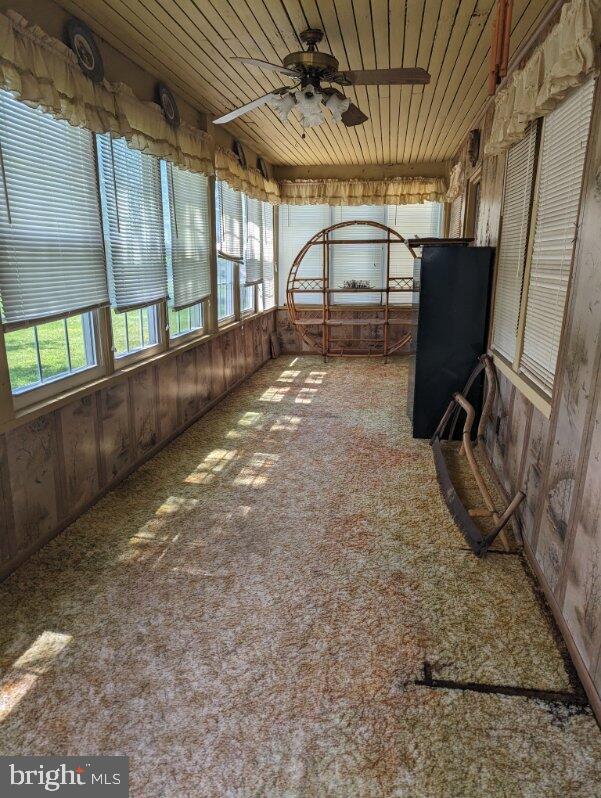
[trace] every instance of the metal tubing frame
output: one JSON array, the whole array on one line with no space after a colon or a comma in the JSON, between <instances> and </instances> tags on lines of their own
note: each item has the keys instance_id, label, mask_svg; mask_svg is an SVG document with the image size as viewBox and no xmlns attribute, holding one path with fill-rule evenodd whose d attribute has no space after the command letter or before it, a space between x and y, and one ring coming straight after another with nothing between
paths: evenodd
<instances>
[{"instance_id":1,"label":"metal tubing frame","mask_svg":"<svg viewBox=\"0 0 601 798\"><path fill-rule=\"evenodd\" d=\"M474 453L471 438L471 432L475 416L474 408L466 398L478 375L484 370L486 377L486 396L477 432L477 441L482 442L487 421L490 414L496 389L496 375L491 358L485 354L479 358L479 362L468 379L463 392L454 394L430 442L433 449L434 460L441 491L448 508L457 524L466 538L475 555L479 557L486 553L496 538L502 531L525 497L525 493L519 489L504 510L498 513L486 484L480 472ZM441 443L446 429L450 427L448 438L452 439L457 417L462 409L467 415L463 426L461 451L465 454L468 464L477 484L486 508L466 508L454 488L443 453ZM496 525L490 534L484 535L473 518L491 516Z\"/></svg>"}]
</instances>

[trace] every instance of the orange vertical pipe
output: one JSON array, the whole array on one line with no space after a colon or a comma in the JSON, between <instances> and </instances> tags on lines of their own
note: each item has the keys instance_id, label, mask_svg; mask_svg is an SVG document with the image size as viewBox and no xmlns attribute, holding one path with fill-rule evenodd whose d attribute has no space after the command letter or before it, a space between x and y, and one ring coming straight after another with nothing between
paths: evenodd
<instances>
[{"instance_id":1,"label":"orange vertical pipe","mask_svg":"<svg viewBox=\"0 0 601 798\"><path fill-rule=\"evenodd\" d=\"M509 53L511 30L512 18L513 0L505 0L505 14L503 34L503 46L499 69L499 76L504 78L507 74L509 57Z\"/></svg>"}]
</instances>

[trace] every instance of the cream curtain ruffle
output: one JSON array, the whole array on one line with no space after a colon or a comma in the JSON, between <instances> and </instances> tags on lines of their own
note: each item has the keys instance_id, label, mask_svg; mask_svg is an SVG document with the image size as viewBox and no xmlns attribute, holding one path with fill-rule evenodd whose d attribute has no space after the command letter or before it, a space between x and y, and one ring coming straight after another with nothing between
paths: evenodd
<instances>
[{"instance_id":1,"label":"cream curtain ruffle","mask_svg":"<svg viewBox=\"0 0 601 798\"><path fill-rule=\"evenodd\" d=\"M451 202L462 193L463 187L463 169L462 162L458 161L452 168L449 175L449 187L444 198L447 202Z\"/></svg>"},{"instance_id":2,"label":"cream curtain ruffle","mask_svg":"<svg viewBox=\"0 0 601 798\"><path fill-rule=\"evenodd\" d=\"M43 110L78 127L83 127L97 133L109 133L116 137L124 137L132 147L166 159L185 169L206 174L213 174L212 138L204 132L183 123L178 129L170 128L157 104L139 101L125 84L114 85L105 80L100 84L94 83L81 72L75 54L63 43L47 34L38 26L29 24L21 15L9 10L6 14L0 14L0 87L9 91L25 103Z\"/></svg>"},{"instance_id":3,"label":"cream curtain ruffle","mask_svg":"<svg viewBox=\"0 0 601 798\"><path fill-rule=\"evenodd\" d=\"M320 204L353 206L366 204L375 205L385 205L416 204L428 201L443 201L446 189L446 182L441 178L402 177L382 180L362 180L358 179L342 180L333 179L311 180L285 180L280 182L281 203L296 205Z\"/></svg>"},{"instance_id":4,"label":"cream curtain ruffle","mask_svg":"<svg viewBox=\"0 0 601 798\"><path fill-rule=\"evenodd\" d=\"M553 28L542 44L537 47L523 69L514 72L505 88L498 92L495 98L495 109L490 138L485 149L487 155L498 155L524 137L528 124L537 117L544 116L556 106L571 88L580 85L596 64L595 50L601 39L601 0L572 0L562 7L560 20Z\"/></svg>"},{"instance_id":5,"label":"cream curtain ruffle","mask_svg":"<svg viewBox=\"0 0 601 798\"><path fill-rule=\"evenodd\" d=\"M167 160L186 170L209 175L214 174L213 161L213 143L210 135L183 122L176 128L171 127L166 121L160 106L155 103L140 101L126 84L116 84L114 88L115 100L120 126L120 133L133 148Z\"/></svg>"},{"instance_id":6,"label":"cream curtain ruffle","mask_svg":"<svg viewBox=\"0 0 601 798\"><path fill-rule=\"evenodd\" d=\"M217 178L228 183L234 190L244 192L247 196L276 205L280 204L280 189L277 182L266 178L256 169L242 166L233 153L217 145L215 149L215 172Z\"/></svg>"}]
</instances>

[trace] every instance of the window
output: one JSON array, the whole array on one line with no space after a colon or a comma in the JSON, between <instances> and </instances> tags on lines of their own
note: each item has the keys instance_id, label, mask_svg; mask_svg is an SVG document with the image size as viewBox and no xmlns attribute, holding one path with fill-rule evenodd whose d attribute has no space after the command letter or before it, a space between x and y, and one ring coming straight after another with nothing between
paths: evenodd
<instances>
[{"instance_id":1,"label":"window","mask_svg":"<svg viewBox=\"0 0 601 798\"><path fill-rule=\"evenodd\" d=\"M262 203L263 211L263 284L259 286L259 293L261 297L262 309L267 309L275 306L275 275L274 252L274 241L273 236L274 214L272 205L266 201Z\"/></svg>"},{"instance_id":2,"label":"window","mask_svg":"<svg viewBox=\"0 0 601 798\"><path fill-rule=\"evenodd\" d=\"M449 225L449 232L448 236L451 238L460 238L462 235L462 222L463 200L463 195L459 195L452 201L450 210Z\"/></svg>"},{"instance_id":3,"label":"window","mask_svg":"<svg viewBox=\"0 0 601 798\"><path fill-rule=\"evenodd\" d=\"M172 339L185 334L202 329L204 324L203 317L203 306L201 302L197 304L175 312L173 308L169 307L168 311L169 329L170 338Z\"/></svg>"},{"instance_id":4,"label":"window","mask_svg":"<svg viewBox=\"0 0 601 798\"><path fill-rule=\"evenodd\" d=\"M5 334L5 344L10 377L13 393L18 394L87 371L97 364L94 313L88 312L61 319L10 331Z\"/></svg>"},{"instance_id":5,"label":"window","mask_svg":"<svg viewBox=\"0 0 601 798\"><path fill-rule=\"evenodd\" d=\"M210 241L208 195L208 180L206 176L186 171L164 161L161 165L163 195L163 214L165 229L170 305L175 311L189 307L210 296Z\"/></svg>"},{"instance_id":6,"label":"window","mask_svg":"<svg viewBox=\"0 0 601 798\"><path fill-rule=\"evenodd\" d=\"M239 272L240 276L240 309L242 314L254 312L255 306L255 285L247 285L246 270L245 264L241 264Z\"/></svg>"},{"instance_id":7,"label":"window","mask_svg":"<svg viewBox=\"0 0 601 798\"><path fill-rule=\"evenodd\" d=\"M89 369L97 364L93 314L85 311L109 302L95 176L92 134L51 117L16 100L8 92L0 91L0 309L6 332L6 345L13 391L19 393Z\"/></svg>"},{"instance_id":8,"label":"window","mask_svg":"<svg viewBox=\"0 0 601 798\"><path fill-rule=\"evenodd\" d=\"M529 129L525 138L511 147L507 155L501 226L498 255L493 330L493 347L511 363L515 359L517 336L532 198L537 136L537 124L532 124Z\"/></svg>"},{"instance_id":9,"label":"window","mask_svg":"<svg viewBox=\"0 0 601 798\"><path fill-rule=\"evenodd\" d=\"M406 239L413 237L436 237L441 235L443 216L443 204L436 202L425 202L420 204L398 205L387 206L385 223L399 233ZM391 247L390 262L390 277L414 277L414 260L407 247L396 245ZM391 293L389 300L390 304L411 304L413 300L413 293Z\"/></svg>"},{"instance_id":10,"label":"window","mask_svg":"<svg viewBox=\"0 0 601 798\"><path fill-rule=\"evenodd\" d=\"M108 135L98 135L97 140L100 190L108 277L111 301L114 311L112 315L114 347L117 357L139 352L159 343L158 313L151 306L167 296L167 277L159 160L129 147L123 138L115 140Z\"/></svg>"},{"instance_id":11,"label":"window","mask_svg":"<svg viewBox=\"0 0 601 798\"><path fill-rule=\"evenodd\" d=\"M375 288L385 288L386 250L382 243L363 243L359 244L339 244L329 248L329 286L336 290L342 289L348 281L361 280L366 281ZM382 206L338 206L331 209L331 224L353 220L361 220L385 223L386 207ZM353 226L334 231L330 238L342 240L355 239L364 241L368 239L385 237L383 231L369 226ZM382 293L335 293L330 296L332 304L366 304L381 303Z\"/></svg>"},{"instance_id":12,"label":"window","mask_svg":"<svg viewBox=\"0 0 601 798\"><path fill-rule=\"evenodd\" d=\"M218 253L223 257L233 260L241 260L243 256L244 241L243 230L243 203L244 195L236 191L223 181L217 180L216 185L216 213Z\"/></svg>"},{"instance_id":13,"label":"window","mask_svg":"<svg viewBox=\"0 0 601 798\"><path fill-rule=\"evenodd\" d=\"M218 300L218 320L221 321L233 317L235 312L234 303L234 263L230 260L218 256L218 282L217 286Z\"/></svg>"},{"instance_id":14,"label":"window","mask_svg":"<svg viewBox=\"0 0 601 798\"><path fill-rule=\"evenodd\" d=\"M111 315L114 353L117 358L122 358L128 355L133 355L158 344L159 340L158 333L158 315L156 305L122 312L117 311L113 309Z\"/></svg>"},{"instance_id":15,"label":"window","mask_svg":"<svg viewBox=\"0 0 601 798\"><path fill-rule=\"evenodd\" d=\"M281 305L286 305L286 292L288 276L295 258L308 239L330 224L330 207L326 205L308 205L304 206L290 205L281 205L279 213L279 261L281 265L279 289L280 296L279 301ZM311 247L305 255L302 265L302 276L322 278L323 270L323 255L321 247ZM298 293L295 297L297 304L308 303L321 303L321 294L305 293Z\"/></svg>"},{"instance_id":16,"label":"window","mask_svg":"<svg viewBox=\"0 0 601 798\"><path fill-rule=\"evenodd\" d=\"M284 205L280 207L279 220L279 258L281 267L280 274L286 278L280 280L280 303L285 305L287 278L296 255L311 237L326 227L339 221L369 219L390 226L406 238L414 235L427 236L439 235L443 208L439 203L427 202L422 204L395 206L372 206L330 207L326 205L298 206ZM385 278L385 248L381 243L364 245L337 245L330 247L330 284L338 288L348 279L368 279L374 287L383 287ZM407 248L396 245L391 247L390 277L413 276L413 260ZM313 246L307 252L302 262L302 277L323 277L323 247ZM340 237L373 238L381 237L374 227L358 227L340 230L333 234ZM350 294L341 293L336 295L335 301L341 303L380 302L380 294ZM321 293L297 293L295 297L297 303L321 303ZM407 302L407 298L401 294L392 294L391 302Z\"/></svg>"},{"instance_id":17,"label":"window","mask_svg":"<svg viewBox=\"0 0 601 798\"><path fill-rule=\"evenodd\" d=\"M493 345L495 351L511 362L512 367L548 397L552 394L566 301L573 252L577 231L578 213L592 110L595 80L591 77L542 120L538 161L536 166L536 126L532 126L524 139L510 149L507 159L502 227L497 264L497 280L494 312Z\"/></svg>"},{"instance_id":18,"label":"window","mask_svg":"<svg viewBox=\"0 0 601 798\"><path fill-rule=\"evenodd\" d=\"M579 206L588 138L591 119L595 82L591 76L586 83L575 91L543 120L539 173L536 201L536 213L525 315L523 346L519 369L547 393L552 391L562 329L574 244L576 238Z\"/></svg>"},{"instance_id":19,"label":"window","mask_svg":"<svg viewBox=\"0 0 601 798\"><path fill-rule=\"evenodd\" d=\"M475 238L477 234L479 213L481 197L481 184L479 176L478 178L473 178L469 181L468 188L466 207L465 232L464 233L466 237Z\"/></svg>"}]
</instances>

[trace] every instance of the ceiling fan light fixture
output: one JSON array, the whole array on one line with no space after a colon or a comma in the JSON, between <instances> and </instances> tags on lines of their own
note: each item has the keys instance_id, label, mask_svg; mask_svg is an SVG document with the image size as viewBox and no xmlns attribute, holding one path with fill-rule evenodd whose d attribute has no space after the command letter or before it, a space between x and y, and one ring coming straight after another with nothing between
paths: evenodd
<instances>
[{"instance_id":1,"label":"ceiling fan light fixture","mask_svg":"<svg viewBox=\"0 0 601 798\"><path fill-rule=\"evenodd\" d=\"M348 97L343 97L336 93L333 93L325 103L325 107L329 110L336 122L340 122L342 118L342 114L347 111L350 105L350 101Z\"/></svg>"},{"instance_id":2,"label":"ceiling fan light fixture","mask_svg":"<svg viewBox=\"0 0 601 798\"><path fill-rule=\"evenodd\" d=\"M303 127L310 127L320 125L324 120L323 112L321 106L324 95L320 92L311 84L307 84L305 87L297 89L294 94L300 114L300 122Z\"/></svg>"},{"instance_id":3,"label":"ceiling fan light fixture","mask_svg":"<svg viewBox=\"0 0 601 798\"><path fill-rule=\"evenodd\" d=\"M287 120L288 116L290 112L295 105L295 101L294 96L290 93L286 93L284 94L272 94L268 102L270 106L275 112L284 124Z\"/></svg>"}]
</instances>

